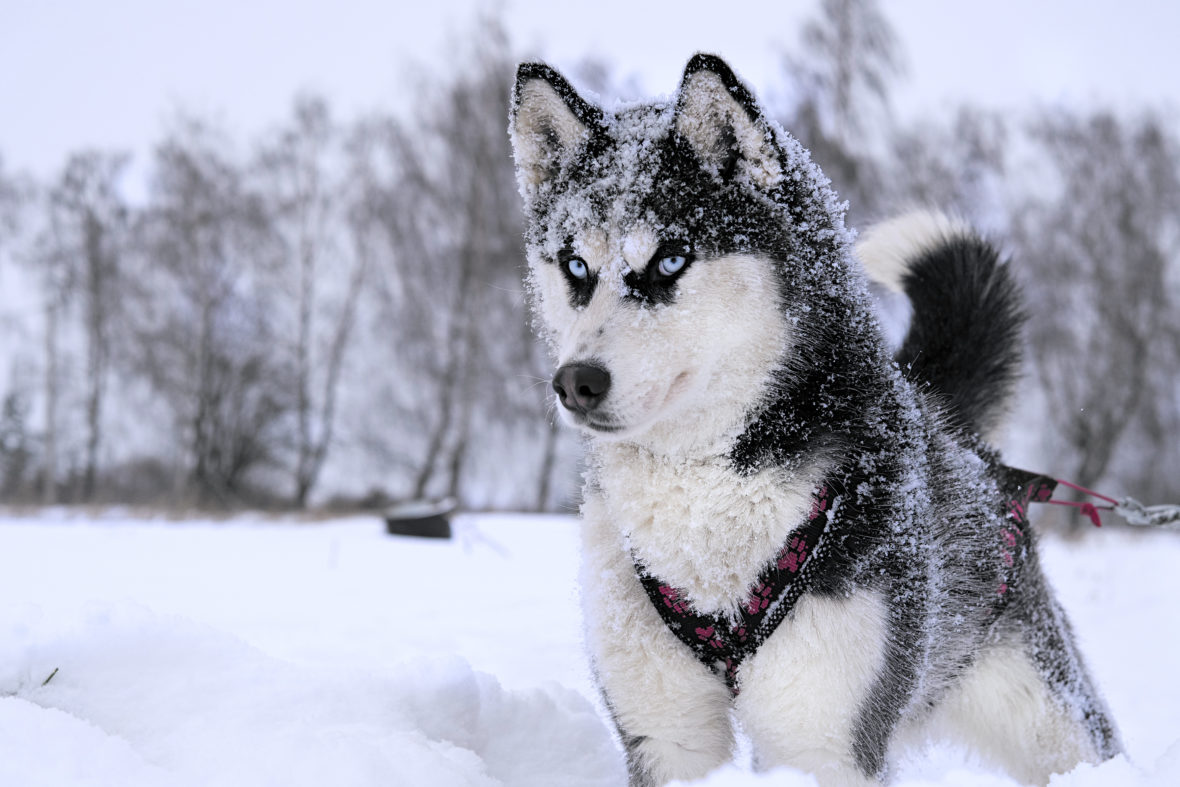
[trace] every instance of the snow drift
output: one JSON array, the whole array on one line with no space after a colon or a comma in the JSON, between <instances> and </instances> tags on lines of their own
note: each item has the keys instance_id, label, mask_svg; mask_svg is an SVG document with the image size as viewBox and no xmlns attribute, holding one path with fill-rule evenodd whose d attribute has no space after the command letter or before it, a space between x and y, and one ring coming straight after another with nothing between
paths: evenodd
<instances>
[{"instance_id":1,"label":"snow drift","mask_svg":"<svg viewBox=\"0 0 1180 787\"><path fill-rule=\"evenodd\" d=\"M112 514L94 521L58 513L31 519L0 520L0 785L120 785L618 785L626 782L622 760L594 694L581 648L575 588L576 553L572 519L557 517L477 517L459 519L454 542L437 543L385 536L377 519L311 525L242 519L232 524L143 522ZM1104 529L1079 545L1045 541L1044 560L1123 733L1130 756L1053 778L1054 787L1180 784L1180 690L1170 665L1180 637L1173 601L1180 593L1180 541L1166 533L1135 534ZM905 786L945 784L985 787L1014 784L963 752L935 745L902 761L894 783ZM711 787L812 785L812 777L795 772L749 773L748 753L706 780Z\"/></svg>"}]
</instances>

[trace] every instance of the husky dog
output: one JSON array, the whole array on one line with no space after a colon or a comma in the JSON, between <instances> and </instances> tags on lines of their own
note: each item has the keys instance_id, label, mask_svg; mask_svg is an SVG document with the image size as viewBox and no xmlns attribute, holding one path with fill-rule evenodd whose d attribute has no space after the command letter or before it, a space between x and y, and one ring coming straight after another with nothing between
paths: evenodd
<instances>
[{"instance_id":1,"label":"husky dog","mask_svg":"<svg viewBox=\"0 0 1180 787\"><path fill-rule=\"evenodd\" d=\"M786 765L814 772L824 785L884 782L900 745L951 733L1025 782L1045 783L1051 773L1111 757L1121 749L1112 723L1080 660L1070 629L1041 572L1023 508L1044 491L1032 476L1004 468L984 440L998 425L1019 366L1021 315L1015 285L994 249L965 227L937 214L917 213L877 226L854 248L835 194L801 145L767 118L749 91L720 58L696 55L672 98L607 110L585 99L550 66L527 62L517 70L510 129L526 213L529 286L537 322L558 363L552 383L564 419L588 435L581 582L593 669L624 746L633 786L699 777L733 757L735 719L753 745L758 767ZM910 331L894 357L884 342L858 257L872 276L906 293L914 306Z\"/></svg>"}]
</instances>

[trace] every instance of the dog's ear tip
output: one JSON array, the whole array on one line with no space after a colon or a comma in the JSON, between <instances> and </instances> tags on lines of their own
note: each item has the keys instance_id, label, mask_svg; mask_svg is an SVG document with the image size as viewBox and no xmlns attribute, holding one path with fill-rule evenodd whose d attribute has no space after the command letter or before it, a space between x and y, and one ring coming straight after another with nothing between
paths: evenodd
<instances>
[{"instance_id":1,"label":"dog's ear tip","mask_svg":"<svg viewBox=\"0 0 1180 787\"><path fill-rule=\"evenodd\" d=\"M679 91L681 105L693 95L716 92L719 83L724 92L740 105L751 119L756 119L763 114L751 90L720 55L698 52L690 60L686 67ZM703 78L697 75L708 75L712 78Z\"/></svg>"},{"instance_id":2,"label":"dog's ear tip","mask_svg":"<svg viewBox=\"0 0 1180 787\"><path fill-rule=\"evenodd\" d=\"M752 162L756 180L770 188L777 183L782 171L775 142L762 111L750 90L719 55L698 52L689 61L678 93L676 126L706 165L726 182L732 178L741 159Z\"/></svg>"},{"instance_id":3,"label":"dog's ear tip","mask_svg":"<svg viewBox=\"0 0 1180 787\"><path fill-rule=\"evenodd\" d=\"M519 84L536 79L543 79L550 82L556 74L555 70L545 62L541 61L523 61L518 64L516 71L516 82Z\"/></svg>"},{"instance_id":4,"label":"dog's ear tip","mask_svg":"<svg viewBox=\"0 0 1180 787\"><path fill-rule=\"evenodd\" d=\"M562 163L601 122L602 111L581 97L573 86L553 67L541 61L526 61L518 64L510 111L509 132L522 182L536 184L554 176Z\"/></svg>"},{"instance_id":5,"label":"dog's ear tip","mask_svg":"<svg viewBox=\"0 0 1180 787\"><path fill-rule=\"evenodd\" d=\"M719 69L730 70L727 63L718 55L706 52L697 52L690 59L685 69L686 73L690 73L705 70L714 71Z\"/></svg>"},{"instance_id":6,"label":"dog's ear tip","mask_svg":"<svg viewBox=\"0 0 1180 787\"><path fill-rule=\"evenodd\" d=\"M553 85L556 74L555 70L546 63L539 61L523 61L517 65L514 83L512 101L514 111L520 105L526 85L536 80L541 80Z\"/></svg>"},{"instance_id":7,"label":"dog's ear tip","mask_svg":"<svg viewBox=\"0 0 1180 787\"><path fill-rule=\"evenodd\" d=\"M703 52L697 52L690 59L686 65L683 76L685 80L700 72L707 72L715 74L727 83L736 81L736 75L733 70L721 56L715 54Z\"/></svg>"}]
</instances>

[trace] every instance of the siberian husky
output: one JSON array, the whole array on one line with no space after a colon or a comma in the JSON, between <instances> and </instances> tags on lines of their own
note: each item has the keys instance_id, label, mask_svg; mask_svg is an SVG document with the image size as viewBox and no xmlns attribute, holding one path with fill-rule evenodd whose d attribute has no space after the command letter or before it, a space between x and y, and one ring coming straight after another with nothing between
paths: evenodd
<instances>
[{"instance_id":1,"label":"siberian husky","mask_svg":"<svg viewBox=\"0 0 1180 787\"><path fill-rule=\"evenodd\" d=\"M516 75L510 130L527 220L528 282L537 322L557 361L552 384L563 418L589 438L584 497L582 596L593 669L625 750L633 786L700 777L734 756L734 720L751 741L759 768L789 765L815 773L823 785L884 782L903 744L951 734L1025 782L1044 783L1052 773L1111 757L1121 749L1114 726L1079 657L1068 623L1042 573L1023 507L1040 493L1035 478L1004 467L986 441L1001 419L1019 364L1021 313L1014 281L994 249L968 228L937 213L915 213L878 225L854 247L836 196L806 151L766 116L747 88L717 56L696 55L672 98L608 109L587 100L547 64L524 63ZM906 293L913 305L912 325L900 349L891 356L875 315L861 263L871 276Z\"/></svg>"}]
</instances>

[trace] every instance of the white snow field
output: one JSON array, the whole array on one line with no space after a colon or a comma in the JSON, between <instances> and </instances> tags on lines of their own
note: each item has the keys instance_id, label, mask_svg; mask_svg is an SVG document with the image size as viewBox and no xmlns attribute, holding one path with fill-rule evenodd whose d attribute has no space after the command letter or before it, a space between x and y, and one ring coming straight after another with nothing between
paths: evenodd
<instances>
[{"instance_id":1,"label":"white snow field","mask_svg":"<svg viewBox=\"0 0 1180 787\"><path fill-rule=\"evenodd\" d=\"M144 520L112 512L91 516L60 510L29 517L0 517L0 785L284 785L617 785L625 782L624 769L591 685L580 643L574 519L561 517L461 516L450 543L389 536L375 517L313 523L242 516L225 522ZM1180 785L1180 684L1175 667L1180 641L1180 535L1101 530L1079 545L1046 540L1044 560L1123 733L1129 756L1053 778L1052 785ZM895 784L1012 785L969 754L937 743L901 762ZM757 775L736 764L706 779L707 785L811 785L811 776L781 770Z\"/></svg>"}]
</instances>

